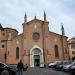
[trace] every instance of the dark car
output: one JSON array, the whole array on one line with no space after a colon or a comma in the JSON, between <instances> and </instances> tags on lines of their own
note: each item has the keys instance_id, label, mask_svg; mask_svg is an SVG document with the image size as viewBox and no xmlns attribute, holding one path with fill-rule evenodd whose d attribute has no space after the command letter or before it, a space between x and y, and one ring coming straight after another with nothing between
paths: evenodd
<instances>
[{"instance_id":1,"label":"dark car","mask_svg":"<svg viewBox=\"0 0 75 75\"><path fill-rule=\"evenodd\" d=\"M62 67L63 62L61 62L57 64L56 65L54 69L56 70L60 70Z\"/></svg>"},{"instance_id":2,"label":"dark car","mask_svg":"<svg viewBox=\"0 0 75 75\"><path fill-rule=\"evenodd\" d=\"M7 70L9 73L9 75L15 75L16 73L16 71L15 70L4 63L0 63L0 75L2 71Z\"/></svg>"}]
</instances>

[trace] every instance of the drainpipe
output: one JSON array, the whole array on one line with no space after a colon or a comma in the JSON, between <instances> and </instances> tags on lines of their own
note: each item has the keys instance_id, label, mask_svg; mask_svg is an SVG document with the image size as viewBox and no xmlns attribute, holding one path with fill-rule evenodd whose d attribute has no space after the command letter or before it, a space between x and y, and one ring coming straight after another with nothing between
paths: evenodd
<instances>
[{"instance_id":1,"label":"drainpipe","mask_svg":"<svg viewBox=\"0 0 75 75\"><path fill-rule=\"evenodd\" d=\"M7 63L7 42L8 38L7 31L6 29L6 48L4 56L5 60L5 63Z\"/></svg>"},{"instance_id":2,"label":"drainpipe","mask_svg":"<svg viewBox=\"0 0 75 75\"><path fill-rule=\"evenodd\" d=\"M64 48L63 39L63 35L61 35L61 39L62 49L63 57L63 61L65 59L64 52Z\"/></svg>"},{"instance_id":3,"label":"drainpipe","mask_svg":"<svg viewBox=\"0 0 75 75\"><path fill-rule=\"evenodd\" d=\"M45 35L44 22L42 22L42 30L43 42L43 51L44 63L46 66L47 68L47 62L46 57L47 59L47 53L45 53L46 51L46 42Z\"/></svg>"}]
</instances>

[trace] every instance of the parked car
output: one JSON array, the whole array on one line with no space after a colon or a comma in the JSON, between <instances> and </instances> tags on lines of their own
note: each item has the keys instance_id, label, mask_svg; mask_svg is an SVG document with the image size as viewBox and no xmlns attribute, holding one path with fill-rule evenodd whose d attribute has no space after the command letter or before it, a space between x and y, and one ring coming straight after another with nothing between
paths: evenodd
<instances>
[{"instance_id":1,"label":"parked car","mask_svg":"<svg viewBox=\"0 0 75 75\"><path fill-rule=\"evenodd\" d=\"M69 69L69 71L70 75L75 75L75 61L74 61Z\"/></svg>"},{"instance_id":2,"label":"parked car","mask_svg":"<svg viewBox=\"0 0 75 75\"><path fill-rule=\"evenodd\" d=\"M73 71L71 70L75 69L75 60L70 67L69 70L69 71Z\"/></svg>"},{"instance_id":3,"label":"parked car","mask_svg":"<svg viewBox=\"0 0 75 75\"><path fill-rule=\"evenodd\" d=\"M56 62L49 63L48 66L50 68L55 68L57 64L61 62L62 61L54 61Z\"/></svg>"},{"instance_id":4,"label":"parked car","mask_svg":"<svg viewBox=\"0 0 75 75\"><path fill-rule=\"evenodd\" d=\"M62 62L61 63L56 65L55 69L60 71L63 70L63 67L71 63L71 61L67 60L66 60Z\"/></svg>"},{"instance_id":5,"label":"parked car","mask_svg":"<svg viewBox=\"0 0 75 75\"><path fill-rule=\"evenodd\" d=\"M61 68L61 64L62 66L63 62L59 62L59 64L58 62L54 68L56 70L60 70Z\"/></svg>"},{"instance_id":6,"label":"parked car","mask_svg":"<svg viewBox=\"0 0 75 75\"><path fill-rule=\"evenodd\" d=\"M49 68L53 68L56 63L54 62L50 63L48 65Z\"/></svg>"},{"instance_id":7,"label":"parked car","mask_svg":"<svg viewBox=\"0 0 75 75\"><path fill-rule=\"evenodd\" d=\"M10 67L4 63L0 63L0 75L3 70L7 70L9 73L9 75L15 75L16 74L16 70Z\"/></svg>"},{"instance_id":8,"label":"parked car","mask_svg":"<svg viewBox=\"0 0 75 75\"><path fill-rule=\"evenodd\" d=\"M74 67L75 62L71 62L70 64L63 66L63 71L68 72L73 68L75 67L75 65Z\"/></svg>"},{"instance_id":9,"label":"parked car","mask_svg":"<svg viewBox=\"0 0 75 75\"><path fill-rule=\"evenodd\" d=\"M63 66L63 71L68 72L69 72L69 68L71 67L71 64L70 64Z\"/></svg>"}]
</instances>

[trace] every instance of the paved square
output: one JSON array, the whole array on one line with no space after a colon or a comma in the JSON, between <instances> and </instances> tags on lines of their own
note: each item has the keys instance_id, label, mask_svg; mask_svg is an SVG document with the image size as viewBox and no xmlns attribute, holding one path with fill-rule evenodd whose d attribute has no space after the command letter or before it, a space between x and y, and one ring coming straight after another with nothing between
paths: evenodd
<instances>
[{"instance_id":1,"label":"paved square","mask_svg":"<svg viewBox=\"0 0 75 75\"><path fill-rule=\"evenodd\" d=\"M69 74L64 72L58 71L53 70L48 68L49 69L41 68L30 68L26 71L23 71L23 75L69 75ZM18 74L17 73L17 75L18 75Z\"/></svg>"}]
</instances>

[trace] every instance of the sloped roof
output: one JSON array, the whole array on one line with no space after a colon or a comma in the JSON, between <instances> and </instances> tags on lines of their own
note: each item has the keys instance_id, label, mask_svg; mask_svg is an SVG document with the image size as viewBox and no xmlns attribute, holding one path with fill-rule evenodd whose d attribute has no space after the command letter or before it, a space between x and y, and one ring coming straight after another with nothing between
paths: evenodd
<instances>
[{"instance_id":1,"label":"sloped roof","mask_svg":"<svg viewBox=\"0 0 75 75\"><path fill-rule=\"evenodd\" d=\"M48 23L50 22L46 21L40 20L36 18L35 20L35 18L27 22L26 23L27 24L28 24L34 21L44 22ZM22 24L23 26L24 24L24 23Z\"/></svg>"},{"instance_id":2,"label":"sloped roof","mask_svg":"<svg viewBox=\"0 0 75 75\"><path fill-rule=\"evenodd\" d=\"M60 36L61 36L63 35L50 31L48 32L54 34ZM67 38L69 37L66 36L62 36Z\"/></svg>"},{"instance_id":3,"label":"sloped roof","mask_svg":"<svg viewBox=\"0 0 75 75\"><path fill-rule=\"evenodd\" d=\"M6 27L7 28L3 28L3 29L7 29L16 30L14 31L19 32L15 29Z\"/></svg>"}]
</instances>

